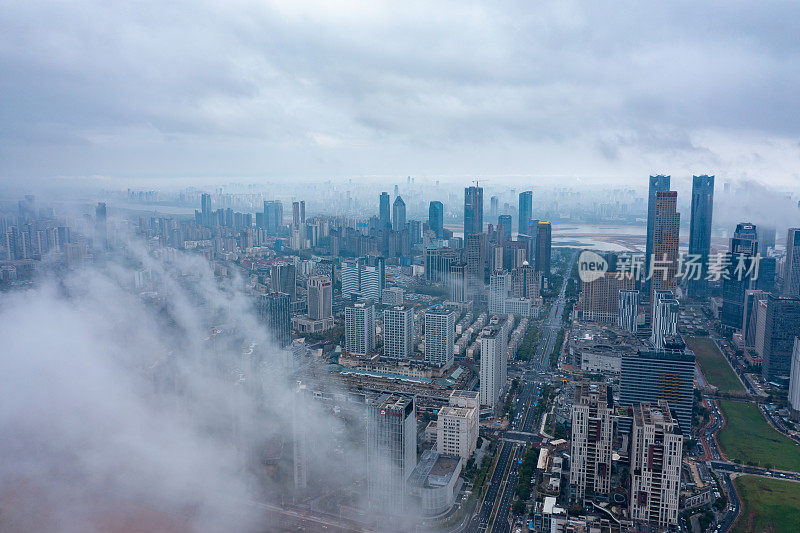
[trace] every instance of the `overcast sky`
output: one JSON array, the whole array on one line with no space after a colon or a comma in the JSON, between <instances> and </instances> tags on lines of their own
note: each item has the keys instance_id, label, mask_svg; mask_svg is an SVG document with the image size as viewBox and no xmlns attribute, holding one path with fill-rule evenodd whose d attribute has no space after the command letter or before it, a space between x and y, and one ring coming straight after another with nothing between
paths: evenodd
<instances>
[{"instance_id":1,"label":"overcast sky","mask_svg":"<svg viewBox=\"0 0 800 533\"><path fill-rule=\"evenodd\" d=\"M41 2L0 0L0 177L32 179L101 176L122 186L136 178L331 178L410 175L422 177L503 176L572 177L640 181L650 173L713 173L726 180L752 179L785 187L797 186L800 177L800 2L542 2L377 2L233 1L121 2L99 1Z\"/></svg>"}]
</instances>

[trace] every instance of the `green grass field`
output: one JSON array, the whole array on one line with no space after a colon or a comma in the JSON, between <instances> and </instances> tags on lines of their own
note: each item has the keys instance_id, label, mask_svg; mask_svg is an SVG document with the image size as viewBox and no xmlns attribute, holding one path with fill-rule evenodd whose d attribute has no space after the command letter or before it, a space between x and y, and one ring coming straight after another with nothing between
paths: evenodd
<instances>
[{"instance_id":1,"label":"green grass field","mask_svg":"<svg viewBox=\"0 0 800 533\"><path fill-rule=\"evenodd\" d=\"M687 346L695 353L696 359L701 368L706 379L710 384L716 386L720 391L727 392L746 392L746 390L712 339L705 337L686 337Z\"/></svg>"},{"instance_id":2,"label":"green grass field","mask_svg":"<svg viewBox=\"0 0 800 533\"><path fill-rule=\"evenodd\" d=\"M759 466L794 471L800 471L800 446L790 439L774 430L766 421L757 407L753 404L721 400L719 403L726 421L726 425L718 435L718 442L730 460L739 460L743 464L751 463Z\"/></svg>"},{"instance_id":3,"label":"green grass field","mask_svg":"<svg viewBox=\"0 0 800 533\"><path fill-rule=\"evenodd\" d=\"M767 532L780 532L797 531L800 526L800 484L794 482L763 478L755 476L740 476L735 479L735 484L743 503L742 514L736 522L733 533Z\"/></svg>"}]
</instances>

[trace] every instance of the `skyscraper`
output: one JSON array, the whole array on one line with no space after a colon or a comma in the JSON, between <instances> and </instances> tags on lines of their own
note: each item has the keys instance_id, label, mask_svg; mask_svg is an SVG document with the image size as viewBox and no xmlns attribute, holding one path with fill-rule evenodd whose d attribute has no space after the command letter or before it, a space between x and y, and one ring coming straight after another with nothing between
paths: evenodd
<instances>
[{"instance_id":1,"label":"skyscraper","mask_svg":"<svg viewBox=\"0 0 800 533\"><path fill-rule=\"evenodd\" d=\"M282 292L288 294L290 298L290 302L296 301L297 290L296 289L297 277L295 265L287 262L274 263L271 267L271 285L273 292Z\"/></svg>"},{"instance_id":2,"label":"skyscraper","mask_svg":"<svg viewBox=\"0 0 800 533\"><path fill-rule=\"evenodd\" d=\"M414 311L413 306L398 305L385 309L383 315L384 324L383 331L383 354L385 358L399 360L408 359L413 355L414 347Z\"/></svg>"},{"instance_id":3,"label":"skyscraper","mask_svg":"<svg viewBox=\"0 0 800 533\"><path fill-rule=\"evenodd\" d=\"M268 234L273 235L277 234L283 225L283 204L279 201L265 201L264 203L263 222L264 228Z\"/></svg>"},{"instance_id":4,"label":"skyscraper","mask_svg":"<svg viewBox=\"0 0 800 533\"><path fill-rule=\"evenodd\" d=\"M465 291L467 300L473 299L483 292L485 277L485 262L486 234L482 233L470 233L465 240L466 263L467 267L466 274L466 287Z\"/></svg>"},{"instance_id":5,"label":"skyscraper","mask_svg":"<svg viewBox=\"0 0 800 533\"><path fill-rule=\"evenodd\" d=\"M428 225L431 231L435 233L436 237L440 239L444 237L443 218L443 204L439 201L431 201L429 207L429 214Z\"/></svg>"},{"instance_id":6,"label":"skyscraper","mask_svg":"<svg viewBox=\"0 0 800 533\"><path fill-rule=\"evenodd\" d=\"M656 200L657 192L670 190L670 176L662 175L656 175L649 178L648 207L648 212L646 242L645 273L650 273L650 263L653 252L653 242L655 226ZM644 281L644 294L650 299L649 281Z\"/></svg>"},{"instance_id":7,"label":"skyscraper","mask_svg":"<svg viewBox=\"0 0 800 533\"><path fill-rule=\"evenodd\" d=\"M534 267L536 271L541 272L544 277L550 277L551 249L551 226L550 222L538 222L535 249L536 250Z\"/></svg>"},{"instance_id":8,"label":"skyscraper","mask_svg":"<svg viewBox=\"0 0 800 533\"><path fill-rule=\"evenodd\" d=\"M498 218L498 236L502 235L502 240L506 242L511 241L512 231L512 217L509 215L500 215Z\"/></svg>"},{"instance_id":9,"label":"skyscraper","mask_svg":"<svg viewBox=\"0 0 800 533\"><path fill-rule=\"evenodd\" d=\"M532 191L524 191L519 194L518 221L518 233L528 234L529 229L529 224L532 217Z\"/></svg>"},{"instance_id":10,"label":"skyscraper","mask_svg":"<svg viewBox=\"0 0 800 533\"><path fill-rule=\"evenodd\" d=\"M757 229L753 223L739 223L730 242L729 252L726 257L727 272L722 281L722 304L720 319L722 326L734 330L738 329L742 326L745 294L747 290L751 288L751 281L752 275L746 271L737 270L742 261L746 266L752 257L758 253Z\"/></svg>"},{"instance_id":11,"label":"skyscraper","mask_svg":"<svg viewBox=\"0 0 800 533\"><path fill-rule=\"evenodd\" d=\"M455 319L455 314L452 310L441 307L436 307L425 312L424 325L425 323L425 361L432 365L441 366L449 366L453 363Z\"/></svg>"},{"instance_id":12,"label":"skyscraper","mask_svg":"<svg viewBox=\"0 0 800 533\"><path fill-rule=\"evenodd\" d=\"M494 408L505 385L504 381L506 361L506 345L501 327L496 326L489 326L484 328L480 336L481 350L479 381L480 403Z\"/></svg>"},{"instance_id":13,"label":"skyscraper","mask_svg":"<svg viewBox=\"0 0 800 533\"><path fill-rule=\"evenodd\" d=\"M611 490L613 423L613 408L608 403L608 392L606 384L585 380L576 385L572 413L570 452L570 484L576 500L582 501L589 490L592 495L609 495Z\"/></svg>"},{"instance_id":14,"label":"skyscraper","mask_svg":"<svg viewBox=\"0 0 800 533\"><path fill-rule=\"evenodd\" d=\"M318 320L333 317L332 310L333 290L331 280L326 276L312 276L308 278L307 288L308 298L308 314L311 319Z\"/></svg>"},{"instance_id":15,"label":"skyscraper","mask_svg":"<svg viewBox=\"0 0 800 533\"><path fill-rule=\"evenodd\" d=\"M645 403L633 406L633 423L631 441L630 468L631 494L629 507L631 519L639 521L643 521L662 528L677 524L678 520L679 497L683 439L669 410L675 407L662 400L656 403Z\"/></svg>"},{"instance_id":16,"label":"skyscraper","mask_svg":"<svg viewBox=\"0 0 800 533\"><path fill-rule=\"evenodd\" d=\"M795 337L800 336L800 298L788 298L769 295L766 301L766 312L763 343L762 364L762 378L769 382L775 382L786 385L790 374L791 356Z\"/></svg>"},{"instance_id":17,"label":"skyscraper","mask_svg":"<svg viewBox=\"0 0 800 533\"><path fill-rule=\"evenodd\" d=\"M656 349L664 348L666 340L670 337L677 335L677 329L679 317L679 303L670 291L655 291L654 296L652 316L652 328L651 341Z\"/></svg>"},{"instance_id":18,"label":"skyscraper","mask_svg":"<svg viewBox=\"0 0 800 533\"><path fill-rule=\"evenodd\" d=\"M401 396L396 394L383 394L368 402L367 431L367 494L372 510L381 514L398 516L406 511L407 499L407 490L406 481L416 466L417 452L417 425L414 398Z\"/></svg>"},{"instance_id":19,"label":"skyscraper","mask_svg":"<svg viewBox=\"0 0 800 533\"><path fill-rule=\"evenodd\" d=\"M701 266L699 280L689 280L688 284L689 296L696 298L702 298L708 296L708 284L706 277L708 260L710 249L713 207L714 185L714 176L702 175L693 177L689 246L688 253L699 257L699 261Z\"/></svg>"},{"instance_id":20,"label":"skyscraper","mask_svg":"<svg viewBox=\"0 0 800 533\"><path fill-rule=\"evenodd\" d=\"M499 212L499 200L497 196L491 196L490 201L490 217L494 218L494 217L498 216Z\"/></svg>"},{"instance_id":21,"label":"skyscraper","mask_svg":"<svg viewBox=\"0 0 800 533\"><path fill-rule=\"evenodd\" d=\"M648 273L651 272L649 301L653 302L653 293L657 290L668 290L674 293L676 288L676 278L678 262L680 215L676 212L677 202L677 193L673 191L658 191L655 195L652 240L649 244L652 257L648 259L650 263Z\"/></svg>"},{"instance_id":22,"label":"skyscraper","mask_svg":"<svg viewBox=\"0 0 800 533\"><path fill-rule=\"evenodd\" d=\"M201 196L201 218L203 226L210 228L211 226L211 199L210 194L204 193Z\"/></svg>"},{"instance_id":23,"label":"skyscraper","mask_svg":"<svg viewBox=\"0 0 800 533\"><path fill-rule=\"evenodd\" d=\"M798 412L800 412L800 339L795 336L791 358L790 382L789 387L788 400L794 416L797 416Z\"/></svg>"},{"instance_id":24,"label":"skyscraper","mask_svg":"<svg viewBox=\"0 0 800 533\"><path fill-rule=\"evenodd\" d=\"M465 241L470 234L482 233L483 229L483 187L467 187L465 191L464 216L464 235Z\"/></svg>"},{"instance_id":25,"label":"skyscraper","mask_svg":"<svg viewBox=\"0 0 800 533\"><path fill-rule=\"evenodd\" d=\"M509 295L511 287L511 274L505 271L496 271L491 274L490 280L489 299L489 313L497 314L501 314L505 313L505 302Z\"/></svg>"},{"instance_id":26,"label":"skyscraper","mask_svg":"<svg viewBox=\"0 0 800 533\"><path fill-rule=\"evenodd\" d=\"M380 222L381 228L391 227L390 197L387 192L382 192L380 196L379 213Z\"/></svg>"},{"instance_id":27,"label":"skyscraper","mask_svg":"<svg viewBox=\"0 0 800 533\"><path fill-rule=\"evenodd\" d=\"M290 298L288 294L279 292L272 292L272 293L260 295L258 305L260 316L267 326L273 337L279 344L282 347L288 346L291 342L290 327Z\"/></svg>"},{"instance_id":28,"label":"skyscraper","mask_svg":"<svg viewBox=\"0 0 800 533\"><path fill-rule=\"evenodd\" d=\"M620 405L630 407L642 402L656 403L660 400L669 401L670 408L674 410L683 435L689 439L691 429L694 386L695 355L682 346L678 347L669 344L663 349L641 350L636 354L623 354L621 362L620 389Z\"/></svg>"},{"instance_id":29,"label":"skyscraper","mask_svg":"<svg viewBox=\"0 0 800 533\"><path fill-rule=\"evenodd\" d=\"M597 322L616 323L619 312L620 292L633 289L636 281L631 277L625 276L619 276L617 272L607 272L593 281L581 281L582 290L575 310L578 317L583 320Z\"/></svg>"},{"instance_id":30,"label":"skyscraper","mask_svg":"<svg viewBox=\"0 0 800 533\"><path fill-rule=\"evenodd\" d=\"M757 313L760 302L767 299L769 293L761 290L746 290L743 310L742 333L746 347L754 347L757 327Z\"/></svg>"},{"instance_id":31,"label":"skyscraper","mask_svg":"<svg viewBox=\"0 0 800 533\"><path fill-rule=\"evenodd\" d=\"M633 333L637 333L638 325L639 290L619 290L619 296L618 315L617 324L620 328Z\"/></svg>"},{"instance_id":32,"label":"skyscraper","mask_svg":"<svg viewBox=\"0 0 800 533\"><path fill-rule=\"evenodd\" d=\"M108 249L107 228L107 213L106 204L103 202L99 202L96 207L95 226L95 230L97 241L98 241L96 245L99 249L104 250Z\"/></svg>"},{"instance_id":33,"label":"skyscraper","mask_svg":"<svg viewBox=\"0 0 800 533\"><path fill-rule=\"evenodd\" d=\"M369 298L375 301L380 301L385 284L385 258L378 256L369 255L358 259L343 261L341 265L342 287L342 295L346 298L351 298L354 293L364 298Z\"/></svg>"},{"instance_id":34,"label":"skyscraper","mask_svg":"<svg viewBox=\"0 0 800 533\"><path fill-rule=\"evenodd\" d=\"M466 264L460 263L453 263L450 267L450 272L447 281L448 287L449 299L454 302L467 302L467 297L466 293L467 287L467 268Z\"/></svg>"},{"instance_id":35,"label":"skyscraper","mask_svg":"<svg viewBox=\"0 0 800 533\"><path fill-rule=\"evenodd\" d=\"M399 232L405 229L406 223L406 207L404 202L400 196L397 196L393 204L393 210L392 229Z\"/></svg>"},{"instance_id":36,"label":"skyscraper","mask_svg":"<svg viewBox=\"0 0 800 533\"><path fill-rule=\"evenodd\" d=\"M800 228L789 228L787 236L786 252L783 270L783 282L781 294L787 297L800 297Z\"/></svg>"},{"instance_id":37,"label":"skyscraper","mask_svg":"<svg viewBox=\"0 0 800 533\"><path fill-rule=\"evenodd\" d=\"M345 307L345 348L347 352L360 355L366 355L374 353L376 344L375 339L375 309L374 304L370 301L365 302L358 302L350 304Z\"/></svg>"}]
</instances>

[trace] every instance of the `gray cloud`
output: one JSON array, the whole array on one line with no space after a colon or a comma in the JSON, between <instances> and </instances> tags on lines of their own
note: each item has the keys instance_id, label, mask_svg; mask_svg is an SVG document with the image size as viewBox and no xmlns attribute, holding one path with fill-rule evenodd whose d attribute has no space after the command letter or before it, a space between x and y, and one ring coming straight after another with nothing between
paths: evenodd
<instances>
[{"instance_id":1,"label":"gray cloud","mask_svg":"<svg viewBox=\"0 0 800 533\"><path fill-rule=\"evenodd\" d=\"M74 3L47 5L7 1L0 24L0 59L3 118L0 124L0 176L108 175L125 177L216 176L304 176L357 175L377 170L383 173L507 174L513 173L641 176L653 167L682 169L707 164L735 178L755 175L787 185L796 183L797 150L774 147L796 143L800 51L797 41L800 7L793 3L600 2L498 3L389 3L243 2L226 3ZM737 154L757 151L765 144L773 147L763 161L741 161Z\"/></svg>"}]
</instances>

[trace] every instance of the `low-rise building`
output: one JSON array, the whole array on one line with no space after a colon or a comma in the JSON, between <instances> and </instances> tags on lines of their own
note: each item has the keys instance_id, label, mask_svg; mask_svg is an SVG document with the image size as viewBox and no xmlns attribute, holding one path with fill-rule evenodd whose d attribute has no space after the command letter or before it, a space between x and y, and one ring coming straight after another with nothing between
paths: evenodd
<instances>
[{"instance_id":1,"label":"low-rise building","mask_svg":"<svg viewBox=\"0 0 800 533\"><path fill-rule=\"evenodd\" d=\"M434 517L443 515L451 509L455 501L457 484L463 463L459 456L444 455L432 450L426 450L422 455L419 462L409 476L408 480L409 490L412 497L418 500L422 515L426 517Z\"/></svg>"}]
</instances>

